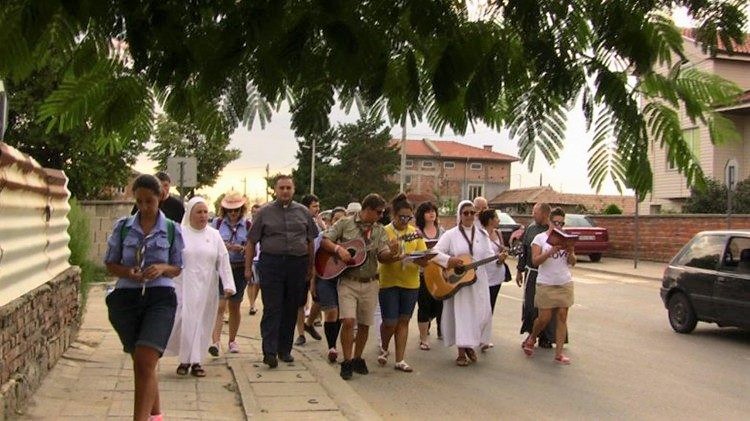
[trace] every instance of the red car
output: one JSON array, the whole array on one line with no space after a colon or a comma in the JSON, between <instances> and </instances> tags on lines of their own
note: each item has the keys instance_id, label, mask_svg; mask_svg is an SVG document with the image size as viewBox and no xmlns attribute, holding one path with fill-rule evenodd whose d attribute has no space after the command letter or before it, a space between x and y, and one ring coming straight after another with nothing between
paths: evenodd
<instances>
[{"instance_id":1,"label":"red car","mask_svg":"<svg viewBox=\"0 0 750 421\"><path fill-rule=\"evenodd\" d=\"M606 228L597 227L595 223L588 216L579 214L566 214L563 230L567 233L578 235L578 240L575 244L575 253L578 255L587 255L592 262L600 262L603 253L609 249L609 243L608 232Z\"/></svg>"}]
</instances>

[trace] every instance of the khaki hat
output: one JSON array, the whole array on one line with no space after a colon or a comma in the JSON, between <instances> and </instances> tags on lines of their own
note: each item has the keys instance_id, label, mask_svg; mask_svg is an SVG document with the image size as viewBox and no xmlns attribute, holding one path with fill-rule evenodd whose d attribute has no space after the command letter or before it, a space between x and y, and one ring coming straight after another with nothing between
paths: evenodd
<instances>
[{"instance_id":1,"label":"khaki hat","mask_svg":"<svg viewBox=\"0 0 750 421\"><path fill-rule=\"evenodd\" d=\"M226 193L221 202L222 208L229 209L236 209L241 207L246 204L246 198L238 192L234 191L229 191L231 192Z\"/></svg>"},{"instance_id":2,"label":"khaki hat","mask_svg":"<svg viewBox=\"0 0 750 421\"><path fill-rule=\"evenodd\" d=\"M362 205L358 202L352 202L347 205L346 212L348 214L353 214L358 212L362 210Z\"/></svg>"}]
</instances>

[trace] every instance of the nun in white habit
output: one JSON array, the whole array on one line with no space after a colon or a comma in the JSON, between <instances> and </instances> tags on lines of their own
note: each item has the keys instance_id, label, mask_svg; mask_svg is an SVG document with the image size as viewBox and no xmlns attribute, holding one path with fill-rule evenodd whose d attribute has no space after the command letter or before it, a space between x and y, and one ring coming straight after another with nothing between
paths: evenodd
<instances>
[{"instance_id":1,"label":"nun in white habit","mask_svg":"<svg viewBox=\"0 0 750 421\"><path fill-rule=\"evenodd\" d=\"M490 342L492 322L488 281L484 266L479 266L476 271L477 281L473 284L462 288L453 296L443 301L441 324L445 346L458 346L457 366L466 366L477 359L475 349L481 344ZM453 256L470 254L474 261L493 256L490 239L483 227L474 224L475 210L471 201L465 200L458 205L457 226L445 232L433 249L439 253L433 261L444 267L455 267L461 261Z\"/></svg>"},{"instance_id":2,"label":"nun in white habit","mask_svg":"<svg viewBox=\"0 0 750 421\"><path fill-rule=\"evenodd\" d=\"M215 322L219 299L217 292L219 279L221 278L225 295L230 296L234 294L236 289L232 273L227 249L218 231L208 225L208 205L202 197L194 197L187 204L182 223L182 230L185 246L183 250L183 268L180 276L175 279L175 289L178 303L174 325L166 351L166 355L178 355L180 363L177 369L177 375L185 375L189 372L196 377L204 377L206 373L201 364L210 342L212 330Z\"/></svg>"}]
</instances>

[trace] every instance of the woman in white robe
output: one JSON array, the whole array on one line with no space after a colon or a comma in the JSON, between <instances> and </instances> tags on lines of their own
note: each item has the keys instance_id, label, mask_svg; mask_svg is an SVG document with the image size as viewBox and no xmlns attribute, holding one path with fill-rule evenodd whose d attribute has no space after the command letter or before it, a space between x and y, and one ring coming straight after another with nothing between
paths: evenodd
<instances>
[{"instance_id":1,"label":"woman in white robe","mask_svg":"<svg viewBox=\"0 0 750 421\"><path fill-rule=\"evenodd\" d=\"M492 325L492 317L487 273L482 265L475 270L477 279L474 284L461 288L455 295L443 301L443 309L441 321L444 344L448 346L456 345L458 349L457 365L464 366L477 360L475 348L490 342ZM461 261L454 256L470 254L474 261L489 257L493 254L488 234L483 228L474 224L475 212L472 202L463 200L458 207L457 226L445 232L433 249L440 253L432 260L444 267L454 267Z\"/></svg>"},{"instance_id":2,"label":"woman in white robe","mask_svg":"<svg viewBox=\"0 0 750 421\"><path fill-rule=\"evenodd\" d=\"M219 279L221 278L225 295L230 296L236 292L227 249L218 231L208 225L208 206L204 198L194 197L188 202L182 223L182 229L185 246L183 250L183 267L180 277L175 279L175 287L178 303L174 325L166 351L167 355L178 355L180 363L177 369L177 375L185 375L189 372L196 377L203 377L207 374L201 365L204 355L209 345L218 307L219 297L217 293Z\"/></svg>"}]
</instances>

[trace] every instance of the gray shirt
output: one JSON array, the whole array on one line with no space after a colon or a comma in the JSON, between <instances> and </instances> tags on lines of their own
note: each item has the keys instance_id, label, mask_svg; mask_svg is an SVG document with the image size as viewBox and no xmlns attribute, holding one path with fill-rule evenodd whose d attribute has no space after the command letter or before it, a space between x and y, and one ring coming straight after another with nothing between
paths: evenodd
<instances>
[{"instance_id":1,"label":"gray shirt","mask_svg":"<svg viewBox=\"0 0 750 421\"><path fill-rule=\"evenodd\" d=\"M309 211L305 206L293 201L284 206L277 200L261 208L256 215L249 233L249 240L254 243L260 243L261 253L297 256L306 256L308 252L308 242L313 242L318 233L317 227Z\"/></svg>"}]
</instances>

